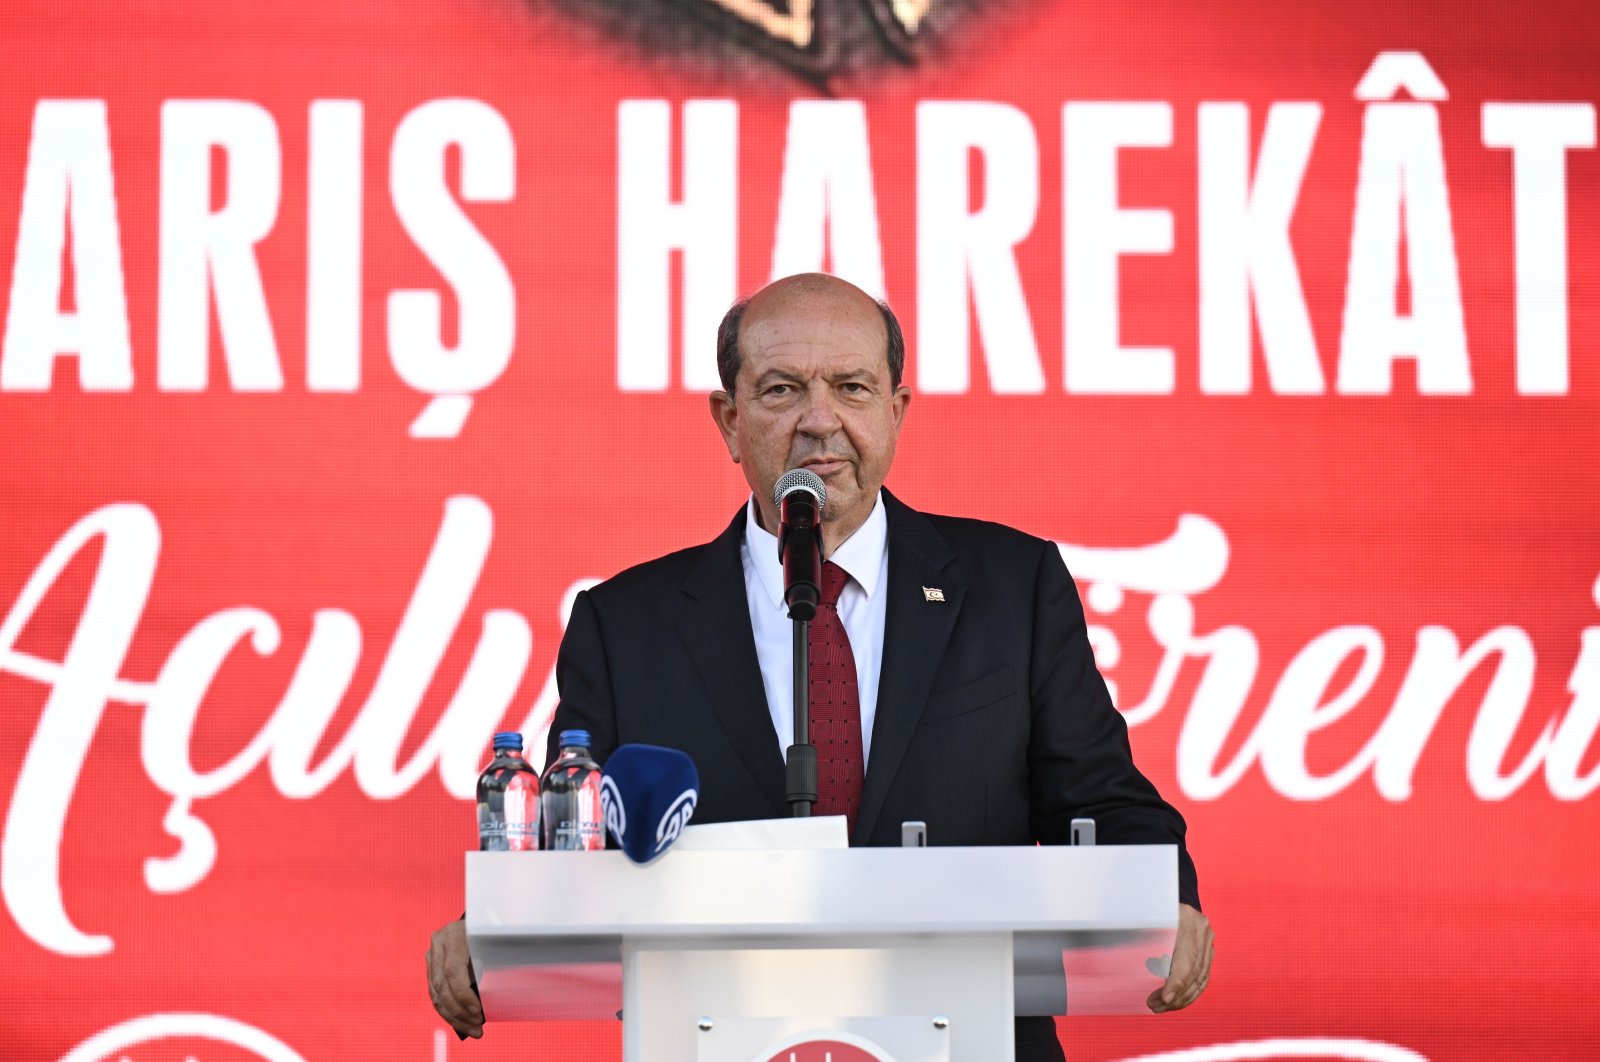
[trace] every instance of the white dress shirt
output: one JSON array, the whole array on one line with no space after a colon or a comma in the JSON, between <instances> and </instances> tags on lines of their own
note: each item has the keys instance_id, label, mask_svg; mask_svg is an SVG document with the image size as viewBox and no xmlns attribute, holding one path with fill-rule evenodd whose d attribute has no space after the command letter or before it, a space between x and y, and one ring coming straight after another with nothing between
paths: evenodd
<instances>
[{"instance_id":1,"label":"white dress shirt","mask_svg":"<svg viewBox=\"0 0 1600 1062\"><path fill-rule=\"evenodd\" d=\"M887 594L883 584L887 569L887 518L881 491L866 522L828 558L848 575L837 606L855 660L861 714L863 769L869 760L883 649ZM748 502L746 529L741 552L747 600L766 700L783 756L793 741L794 673L792 624L783 601L784 577L776 537L760 527L753 498Z\"/></svg>"}]
</instances>

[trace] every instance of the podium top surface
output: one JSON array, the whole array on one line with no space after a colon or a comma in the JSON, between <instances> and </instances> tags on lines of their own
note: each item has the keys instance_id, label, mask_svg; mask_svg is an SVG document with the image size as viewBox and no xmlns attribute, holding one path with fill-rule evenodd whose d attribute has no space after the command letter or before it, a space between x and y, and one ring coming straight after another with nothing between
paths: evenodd
<instances>
[{"instance_id":1,"label":"podium top surface","mask_svg":"<svg viewBox=\"0 0 1600 1062\"><path fill-rule=\"evenodd\" d=\"M619 852L468 853L466 857L466 929L481 996L493 1020L569 1020L614 1018L623 1002L622 957L629 944L660 949L926 948L930 942L967 935L1007 936L1012 945L1014 1002L1016 1014L1067 1014L1070 980L1073 1013L1134 1013L1161 977L1151 964L1172 946L1178 908L1176 847L1162 846L673 850L650 866L634 866Z\"/></svg>"},{"instance_id":2,"label":"podium top surface","mask_svg":"<svg viewBox=\"0 0 1600 1062\"><path fill-rule=\"evenodd\" d=\"M1065 934L1171 928L1177 921L1176 848L1160 846L794 849L742 851L673 851L650 866L634 866L619 852L468 853L466 861L466 921L470 935L481 940L571 939L621 936L718 937L1007 932Z\"/></svg>"}]
</instances>

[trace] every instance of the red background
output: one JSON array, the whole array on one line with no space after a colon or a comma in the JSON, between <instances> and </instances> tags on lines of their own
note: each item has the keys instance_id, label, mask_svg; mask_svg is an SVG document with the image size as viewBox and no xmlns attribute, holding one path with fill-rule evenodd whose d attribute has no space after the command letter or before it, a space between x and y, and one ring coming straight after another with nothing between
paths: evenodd
<instances>
[{"instance_id":1,"label":"red background","mask_svg":"<svg viewBox=\"0 0 1600 1062\"><path fill-rule=\"evenodd\" d=\"M531 656L502 722L518 726L539 697L555 655L566 588L719 531L745 494L695 392L621 393L616 378L617 104L626 98L739 100L739 289L768 279L789 102L816 93L789 75L720 73L700 62L653 61L538 3L398 3L44 4L0 15L0 292L9 291L35 103L44 98L106 101L135 382L128 392L84 393L68 355L45 393L0 392L0 616L75 522L114 502L147 507L162 532L154 584L120 676L150 682L187 631L218 610L253 605L282 627L276 652L235 650L208 691L189 751L197 770L218 767L244 748L277 708L322 608L347 610L362 628L361 663L317 754L329 752L363 706L452 496L482 498L495 526L486 564L401 753L408 760L456 691L487 611L517 612L532 634ZM1312 639L1344 624L1374 627L1387 650L1376 682L1352 712L1308 740L1311 771L1330 774L1358 752L1390 711L1422 627L1444 626L1465 646L1502 624L1526 631L1538 658L1529 704L1504 764L1520 764L1545 724L1567 713L1583 630L1596 627L1600 544L1600 157L1586 149L1567 154L1571 371L1566 395L1522 396L1515 385L1512 153L1483 146L1483 101L1597 101L1600 11L1591 4L1050 2L998 19L938 61L861 75L839 88L867 108L888 297L906 324L916 387L915 106L922 99L999 100L1027 113L1040 143L1039 215L1016 254L1046 377L1043 395L990 395L977 337L970 392L916 397L889 486L914 506L1000 520L1077 547L1136 547L1166 539L1185 512L1214 522L1231 547L1225 578L1193 600L1199 633L1237 624L1256 636L1261 666L1218 763L1240 750L1285 668ZM1600 1035L1593 1000L1600 797L1557 800L1539 770L1505 800L1483 800L1469 783L1465 749L1494 665L1481 666L1448 703L1418 762L1409 800L1380 796L1369 772L1325 800L1290 799L1253 765L1219 797L1197 800L1179 783L1174 756L1204 662L1187 662L1165 711L1132 731L1138 761L1185 815L1219 949L1209 992L1177 1016L1063 1021L1069 1058L1106 1059L1263 1038L1352 1038L1399 1045L1430 1059L1589 1058ZM146 1014L204 1011L260 1027L308 1059L466 1059L489 1052L617 1057L614 1027L492 1027L481 1044L438 1039L421 972L427 934L461 908L461 851L473 844L472 811L430 772L395 799L373 799L348 771L306 800L284 797L263 765L193 809L217 838L215 865L191 888L165 895L146 887L144 863L177 847L161 826L170 802L141 766L141 706L113 702L95 730L62 832L60 891L73 924L116 941L109 955L63 956L1 917L0 1058L57 1059L96 1032ZM1474 389L1464 396L1422 396L1404 359L1386 396L1334 394L1364 108L1352 90L1379 52L1416 49L1450 90L1438 109ZM405 113L445 96L484 100L508 122L517 149L514 198L464 207L510 273L517 297L516 353L452 440L407 436L426 399L404 385L388 359L385 302L395 288L449 288L398 222L389 194L389 142ZM252 100L272 114L283 149L282 201L257 255L286 384L277 393L241 394L229 384L214 323L209 387L195 395L161 391L156 377L161 105L189 98ZM1290 230L1329 394L1275 395L1258 358L1249 395L1206 396L1197 383L1197 104L1248 102L1256 148L1270 103L1318 101L1325 109ZM1174 252L1122 260L1122 342L1173 348L1176 392L1146 397L1068 394L1062 374L1061 105L1079 100L1161 100L1173 106L1173 146L1123 153L1119 202L1173 212ZM361 387L353 394L311 393L304 367L307 106L315 99L357 99L365 106ZM60 661L99 573L93 545L55 583L15 648ZM12 790L51 691L0 654L0 793ZM1123 645L1107 676L1142 698L1161 654L1143 619L1149 596L1133 592L1104 622ZM127 1048L130 1059L254 1057L196 1039Z\"/></svg>"}]
</instances>

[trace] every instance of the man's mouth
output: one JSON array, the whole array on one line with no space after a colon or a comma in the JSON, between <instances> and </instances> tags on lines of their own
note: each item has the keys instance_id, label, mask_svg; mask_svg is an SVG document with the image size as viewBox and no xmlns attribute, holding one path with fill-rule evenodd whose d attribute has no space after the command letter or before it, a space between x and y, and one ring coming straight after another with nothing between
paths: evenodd
<instances>
[{"instance_id":1,"label":"man's mouth","mask_svg":"<svg viewBox=\"0 0 1600 1062\"><path fill-rule=\"evenodd\" d=\"M808 458L799 466L807 469L820 476L827 476L848 466L848 461L837 458Z\"/></svg>"}]
</instances>

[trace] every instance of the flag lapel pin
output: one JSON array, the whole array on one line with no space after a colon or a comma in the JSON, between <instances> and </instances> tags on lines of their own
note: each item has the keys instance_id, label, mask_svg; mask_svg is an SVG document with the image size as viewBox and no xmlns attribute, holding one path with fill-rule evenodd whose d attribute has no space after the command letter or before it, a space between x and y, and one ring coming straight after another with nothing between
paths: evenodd
<instances>
[{"instance_id":1,"label":"flag lapel pin","mask_svg":"<svg viewBox=\"0 0 1600 1062\"><path fill-rule=\"evenodd\" d=\"M923 591L926 602L937 602L942 603L946 601L944 593L941 588L923 586Z\"/></svg>"}]
</instances>

